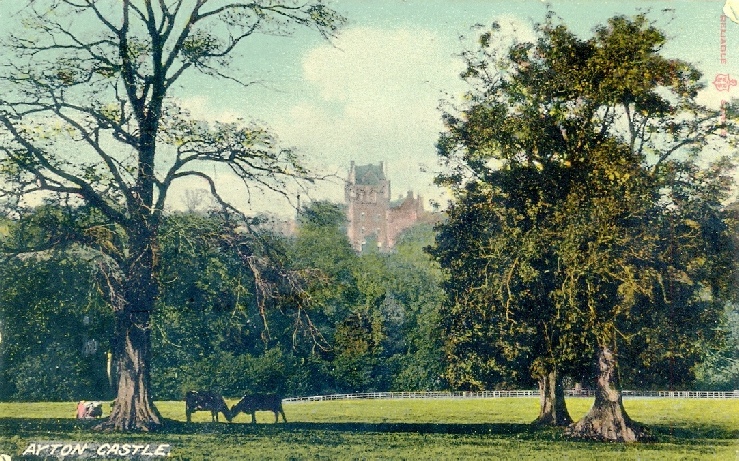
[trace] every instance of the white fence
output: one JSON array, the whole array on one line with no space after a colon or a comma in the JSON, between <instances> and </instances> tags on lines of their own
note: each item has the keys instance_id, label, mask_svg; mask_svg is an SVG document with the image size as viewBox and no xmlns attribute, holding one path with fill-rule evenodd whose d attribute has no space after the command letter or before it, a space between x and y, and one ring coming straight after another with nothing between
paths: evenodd
<instances>
[{"instance_id":1,"label":"white fence","mask_svg":"<svg viewBox=\"0 0 739 461\"><path fill-rule=\"evenodd\" d=\"M302 402L363 399L438 399L461 398L490 398L513 397L539 397L539 390L497 390L495 391L465 392L385 392L338 394L286 398L282 402ZM621 394L625 397L686 398L709 398L716 399L739 398L739 390L726 392L714 391L640 391L624 390ZM569 389L565 391L566 396L575 397L590 397L594 395L593 391L588 389Z\"/></svg>"}]
</instances>

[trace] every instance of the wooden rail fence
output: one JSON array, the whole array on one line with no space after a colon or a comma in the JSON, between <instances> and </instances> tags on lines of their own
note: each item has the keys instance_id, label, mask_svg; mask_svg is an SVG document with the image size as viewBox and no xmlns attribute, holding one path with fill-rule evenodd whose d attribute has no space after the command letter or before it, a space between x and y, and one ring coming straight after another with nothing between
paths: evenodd
<instances>
[{"instance_id":1,"label":"wooden rail fence","mask_svg":"<svg viewBox=\"0 0 739 461\"><path fill-rule=\"evenodd\" d=\"M383 392L338 394L285 398L282 402L301 402L362 399L437 399L460 398L490 398L513 397L539 397L539 390L497 390L495 391L463 392ZM625 390L621 392L625 398L634 397L675 398L707 398L716 399L739 398L739 390L725 392L717 391L639 391ZM565 391L566 396L575 397L590 397L594 395L593 391L588 389L569 389Z\"/></svg>"}]
</instances>

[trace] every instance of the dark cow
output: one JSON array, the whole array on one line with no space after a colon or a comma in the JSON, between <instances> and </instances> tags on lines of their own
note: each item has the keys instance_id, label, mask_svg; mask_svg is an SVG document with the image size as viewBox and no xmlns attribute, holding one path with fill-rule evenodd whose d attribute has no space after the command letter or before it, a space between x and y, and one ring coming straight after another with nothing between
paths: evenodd
<instances>
[{"instance_id":1,"label":"dark cow","mask_svg":"<svg viewBox=\"0 0 739 461\"><path fill-rule=\"evenodd\" d=\"M275 424L279 421L278 413L282 415L283 421L287 423L285 415L282 406L282 398L274 394L255 394L251 395L246 395L235 405L231 409L232 419L240 412L250 413L252 417L252 423L256 424L255 411L272 411L275 415Z\"/></svg>"},{"instance_id":2,"label":"dark cow","mask_svg":"<svg viewBox=\"0 0 739 461\"><path fill-rule=\"evenodd\" d=\"M94 418L98 418L102 417L103 411L103 407L102 402L94 401L87 404L88 409L87 413L89 417Z\"/></svg>"},{"instance_id":3,"label":"dark cow","mask_svg":"<svg viewBox=\"0 0 739 461\"><path fill-rule=\"evenodd\" d=\"M191 414L197 411L210 411L212 416L212 421L218 422L218 413L221 411L229 422L232 420L232 416L224 399L219 393L211 391L188 391L185 396L186 408L186 418L187 422L191 422Z\"/></svg>"}]
</instances>

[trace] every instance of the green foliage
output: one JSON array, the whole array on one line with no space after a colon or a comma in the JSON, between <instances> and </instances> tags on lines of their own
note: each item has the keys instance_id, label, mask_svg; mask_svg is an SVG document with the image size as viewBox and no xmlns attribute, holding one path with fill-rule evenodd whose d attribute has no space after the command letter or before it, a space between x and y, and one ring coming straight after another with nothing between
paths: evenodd
<instances>
[{"instance_id":1,"label":"green foliage","mask_svg":"<svg viewBox=\"0 0 739 461\"><path fill-rule=\"evenodd\" d=\"M713 350L704 362L699 365L695 371L697 389L713 389L729 391L739 389L739 310L735 303L726 307L726 321L722 328L726 333L726 347L720 350Z\"/></svg>"},{"instance_id":2,"label":"green foliage","mask_svg":"<svg viewBox=\"0 0 739 461\"><path fill-rule=\"evenodd\" d=\"M74 400L98 398L110 393L105 392L105 387L94 387L92 377L89 372L92 367L88 366L79 354L69 348L56 343L48 344L44 351L36 355L26 357L26 359L12 368L12 381L15 386L15 399L30 401L51 400Z\"/></svg>"},{"instance_id":3,"label":"green foliage","mask_svg":"<svg viewBox=\"0 0 739 461\"><path fill-rule=\"evenodd\" d=\"M236 355L228 352L218 351L193 363L180 363L169 367L154 375L153 387L162 398L178 399L183 397L188 390L207 389L216 390L223 395L236 398L248 393L277 393L281 395L296 395L301 389L297 378L306 378L300 373L298 360L277 348L268 350L257 357L247 354Z\"/></svg>"},{"instance_id":4,"label":"green foliage","mask_svg":"<svg viewBox=\"0 0 739 461\"><path fill-rule=\"evenodd\" d=\"M326 359L329 389L341 391L405 389L438 389L445 384L439 379L442 357L435 316L440 298L439 284L440 272L421 249L433 240L433 232L430 226L421 226L411 229L399 238L396 251L389 254L374 252L357 255L351 248L345 234L345 218L343 210L333 204L315 203L301 212L301 222L295 241L295 262L301 267L317 268L326 279L310 287L310 297L319 308L311 312L312 319L332 348L320 351L319 355Z\"/></svg>"},{"instance_id":5,"label":"green foliage","mask_svg":"<svg viewBox=\"0 0 739 461\"><path fill-rule=\"evenodd\" d=\"M314 282L309 287L310 295L315 305L320 306L319 315L325 315L327 323L335 323L347 315L349 305L354 303L359 295L357 291L353 268L358 264L358 256L352 249L346 236L346 218L342 207L328 202L318 202L306 207L300 213L296 238L291 242L290 263L298 269L305 270L309 269L318 271L323 277L313 277Z\"/></svg>"},{"instance_id":6,"label":"green foliage","mask_svg":"<svg viewBox=\"0 0 739 461\"><path fill-rule=\"evenodd\" d=\"M8 224L8 232L0 240L0 244L5 250L24 251L21 255L5 254L0 265L0 331L2 337L0 344L0 399L27 399L50 398L58 399L99 398L109 396L110 391L106 374L106 353L109 349L108 332L112 325L112 317L97 289L98 275L93 255L74 246L66 251L48 249L50 240L61 242L58 246L69 245L66 235L77 231L71 224L72 216L66 216L58 208L44 207Z\"/></svg>"},{"instance_id":7,"label":"green foliage","mask_svg":"<svg viewBox=\"0 0 739 461\"><path fill-rule=\"evenodd\" d=\"M270 391L270 387L290 395L396 389L408 390L439 389L445 385L441 378L441 343L436 329L440 272L421 249L434 240L431 226L417 228L400 238L397 253L356 255L345 236L343 209L336 205L319 201L301 210L296 234L290 238L260 230L258 238L234 232L219 217L193 214L170 215L164 223L161 249L162 291L156 314L154 367L156 371L153 382L159 396L180 397L186 389L212 387L220 389L227 395L237 395L251 389ZM247 263L254 254L270 253L274 265L256 275ZM263 306L259 283L272 286ZM267 372L266 363L277 373L274 378L257 378ZM294 281L282 287L285 278Z\"/></svg>"},{"instance_id":8,"label":"green foliage","mask_svg":"<svg viewBox=\"0 0 739 461\"><path fill-rule=\"evenodd\" d=\"M441 313L450 365L446 373L454 386L480 388L541 375L554 367L578 377L587 372L586 363L600 346L618 350L627 381L641 386L680 386L692 381L691 369L720 338L717 329L725 301L732 298L731 282L736 270L727 217L721 206L729 196L731 162L725 157L706 167L697 158L707 144L730 148L733 141L717 136L728 124L718 114L693 102L700 87L700 73L687 63L659 55L666 38L643 14L630 18L616 16L597 28L592 38L583 40L552 18L536 27L537 43L521 43L500 37L500 27L482 33L478 49L463 52L469 68L462 76L470 85L467 104L443 115L447 129L438 142L438 153L449 169L436 180L452 188L456 196L431 252L447 274L445 303Z\"/></svg>"}]
</instances>

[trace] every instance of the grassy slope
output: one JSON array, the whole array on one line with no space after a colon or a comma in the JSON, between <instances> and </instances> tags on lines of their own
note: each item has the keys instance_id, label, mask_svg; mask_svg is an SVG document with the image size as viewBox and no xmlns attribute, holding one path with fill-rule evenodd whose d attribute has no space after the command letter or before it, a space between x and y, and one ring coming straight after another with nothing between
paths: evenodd
<instances>
[{"instance_id":1,"label":"grassy slope","mask_svg":"<svg viewBox=\"0 0 739 461\"><path fill-rule=\"evenodd\" d=\"M88 430L91 423L74 421L74 403L0 404L0 453L20 454L30 441L79 441L133 443L168 443L172 445L172 459L472 459L717 459L739 459L739 400L675 399L628 399L625 404L631 417L650 426L659 441L647 444L596 444L566 440L558 430L535 430L527 424L538 414L537 399L509 399L342 401L285 404L289 425L272 425L272 413L258 413L258 426L249 425L250 417L241 413L233 423L209 423L210 415L203 412L194 414L194 424L184 424L184 402L159 402L158 407L169 424L164 432L156 434L97 434ZM579 418L587 412L592 400L573 398L567 401L573 418Z\"/></svg>"}]
</instances>

